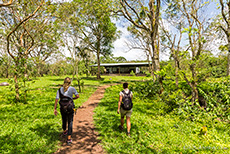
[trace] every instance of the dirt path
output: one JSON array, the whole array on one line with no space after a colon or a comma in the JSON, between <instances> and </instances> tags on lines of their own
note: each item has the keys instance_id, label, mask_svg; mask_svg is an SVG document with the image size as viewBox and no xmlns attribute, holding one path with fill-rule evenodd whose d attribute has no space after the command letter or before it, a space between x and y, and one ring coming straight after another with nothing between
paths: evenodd
<instances>
[{"instance_id":1,"label":"dirt path","mask_svg":"<svg viewBox=\"0 0 230 154\"><path fill-rule=\"evenodd\" d=\"M93 122L93 111L103 97L104 95L105 89L109 87L111 85L106 85L99 87L82 106L82 107L78 109L76 115L74 116L73 129L72 139L73 141L71 146L69 146L65 143L66 139L63 139L62 149L61 147L55 154L102 154L104 153L102 147L97 143L101 143L99 139L97 139L98 135L96 131L95 133L95 128Z\"/></svg>"}]
</instances>

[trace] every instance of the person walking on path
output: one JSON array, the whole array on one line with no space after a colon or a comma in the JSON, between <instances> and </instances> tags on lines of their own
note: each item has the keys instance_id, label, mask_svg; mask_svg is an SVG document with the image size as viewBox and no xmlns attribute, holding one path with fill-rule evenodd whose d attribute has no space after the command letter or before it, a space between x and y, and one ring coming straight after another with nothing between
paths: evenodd
<instances>
[{"instance_id":1,"label":"person walking on path","mask_svg":"<svg viewBox=\"0 0 230 154\"><path fill-rule=\"evenodd\" d=\"M71 80L68 76L64 79L64 83L62 87L58 89L56 96L54 108L54 113L57 117L57 103L60 98L59 105L60 103L60 110L62 118L62 123L63 135L67 135L67 143L69 146L72 142L71 137L72 133L72 129L74 112L74 108L75 106L73 100L79 98L79 94L78 93L74 87L70 86L71 82ZM68 122L68 130L67 132L66 128ZM75 97L72 96L75 95Z\"/></svg>"},{"instance_id":2,"label":"person walking on path","mask_svg":"<svg viewBox=\"0 0 230 154\"><path fill-rule=\"evenodd\" d=\"M133 106L132 101L133 95L132 90L131 92L128 88L128 83L123 83L123 86L124 90L119 93L118 109L117 111L118 115L120 112L121 117L121 121L120 119L121 125L120 123L119 128L122 132L123 128L124 122L124 118L126 115L127 134L129 136L130 136L131 122L132 106Z\"/></svg>"}]
</instances>

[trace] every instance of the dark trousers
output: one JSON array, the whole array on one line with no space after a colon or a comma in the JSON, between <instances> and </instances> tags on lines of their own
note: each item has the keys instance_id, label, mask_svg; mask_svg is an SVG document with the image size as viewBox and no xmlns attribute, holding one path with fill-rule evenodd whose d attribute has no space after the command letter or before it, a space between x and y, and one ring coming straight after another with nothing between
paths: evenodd
<instances>
[{"instance_id":1,"label":"dark trousers","mask_svg":"<svg viewBox=\"0 0 230 154\"><path fill-rule=\"evenodd\" d=\"M73 120L74 113L67 114L62 112L61 110L62 120L62 126L63 130L66 130L66 126L68 121L68 135L71 135L72 134L72 130Z\"/></svg>"}]
</instances>

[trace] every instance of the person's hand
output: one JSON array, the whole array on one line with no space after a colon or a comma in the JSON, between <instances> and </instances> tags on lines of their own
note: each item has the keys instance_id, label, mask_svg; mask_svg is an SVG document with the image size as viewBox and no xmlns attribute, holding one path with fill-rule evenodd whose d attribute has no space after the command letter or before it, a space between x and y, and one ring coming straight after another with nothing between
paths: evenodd
<instances>
[{"instance_id":1,"label":"person's hand","mask_svg":"<svg viewBox=\"0 0 230 154\"><path fill-rule=\"evenodd\" d=\"M119 108L117 111L118 115L120 112Z\"/></svg>"},{"instance_id":2,"label":"person's hand","mask_svg":"<svg viewBox=\"0 0 230 154\"><path fill-rule=\"evenodd\" d=\"M57 112L58 113L56 109L54 109L54 113L56 117L57 116Z\"/></svg>"}]
</instances>

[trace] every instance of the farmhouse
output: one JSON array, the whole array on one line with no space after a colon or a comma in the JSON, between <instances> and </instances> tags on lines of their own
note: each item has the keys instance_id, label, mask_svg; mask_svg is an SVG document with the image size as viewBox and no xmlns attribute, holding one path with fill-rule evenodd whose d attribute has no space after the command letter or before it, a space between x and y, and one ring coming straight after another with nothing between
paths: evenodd
<instances>
[{"instance_id":1,"label":"farmhouse","mask_svg":"<svg viewBox=\"0 0 230 154\"><path fill-rule=\"evenodd\" d=\"M149 69L149 63L148 62L144 62L140 63L103 63L99 65L105 69L102 72L105 74L131 74L129 73L134 72L136 74L141 74L145 71L148 71ZM96 69L97 65L97 64L90 66L92 71Z\"/></svg>"}]
</instances>

